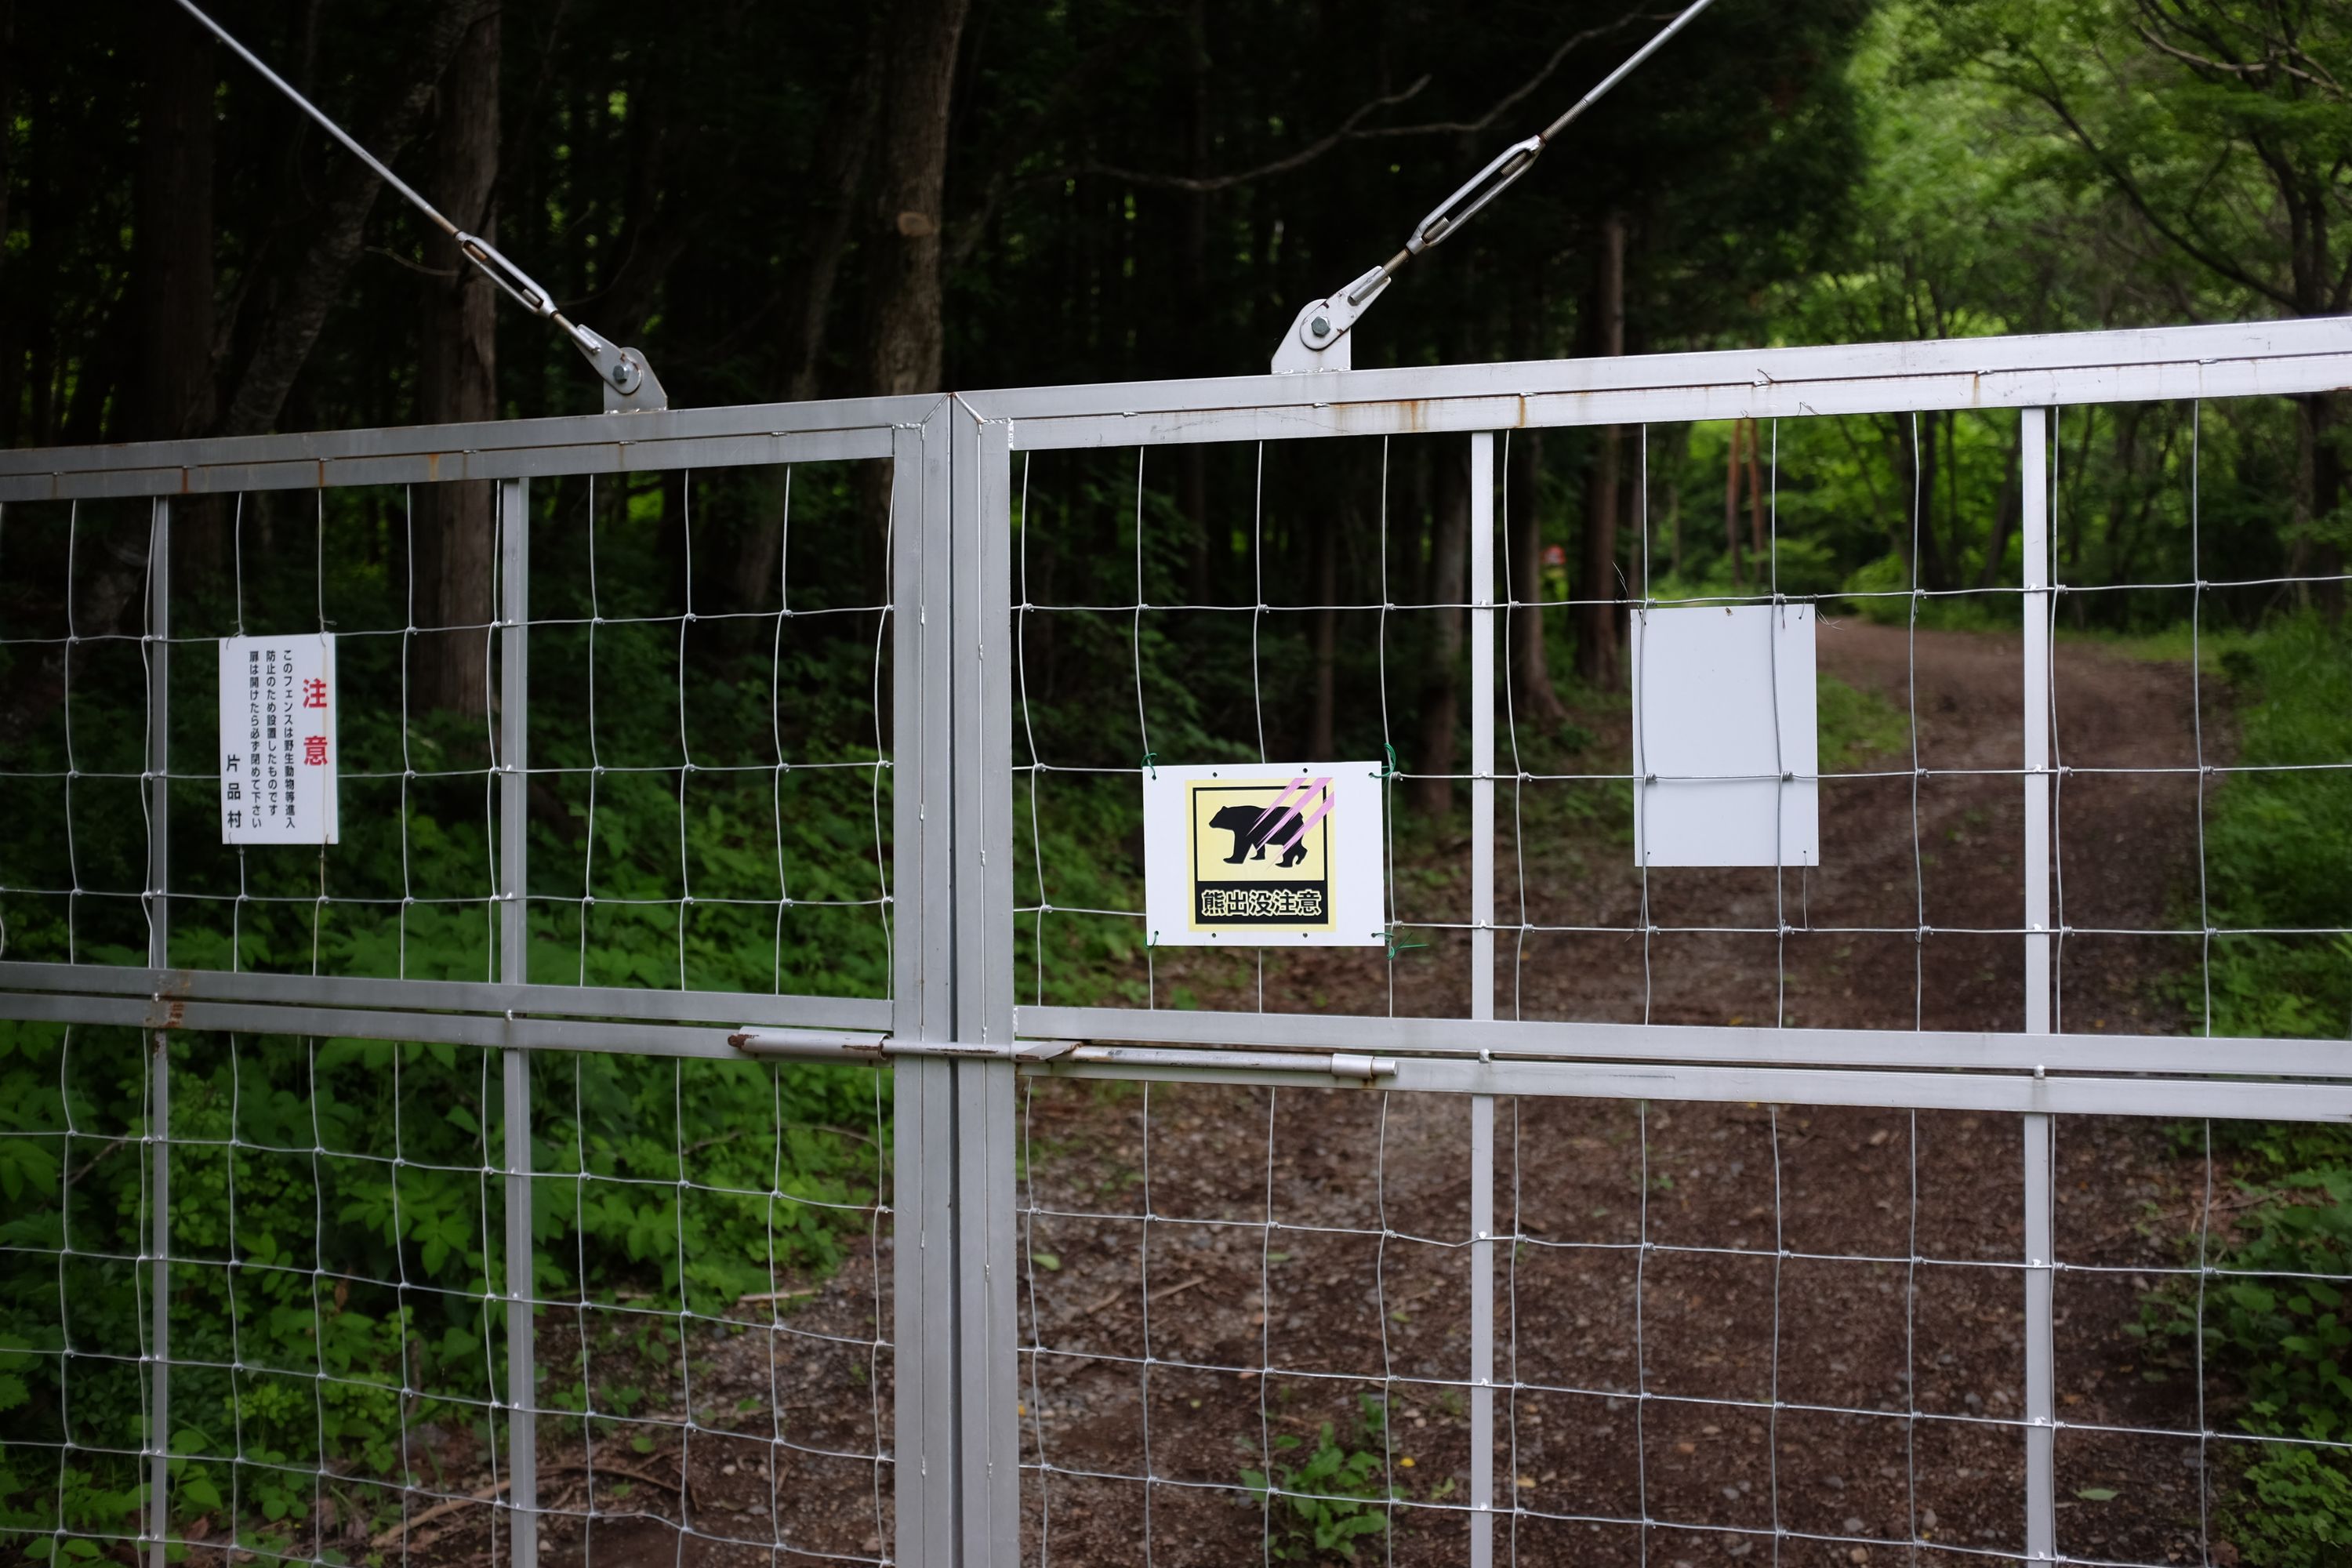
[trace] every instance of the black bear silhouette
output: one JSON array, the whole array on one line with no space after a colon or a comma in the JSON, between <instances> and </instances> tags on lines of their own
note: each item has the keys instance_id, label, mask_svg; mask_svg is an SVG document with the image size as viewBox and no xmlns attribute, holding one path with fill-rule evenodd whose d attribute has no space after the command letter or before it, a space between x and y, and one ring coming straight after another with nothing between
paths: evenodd
<instances>
[{"instance_id":1,"label":"black bear silhouette","mask_svg":"<svg viewBox=\"0 0 2352 1568\"><path fill-rule=\"evenodd\" d=\"M1223 859L1225 864L1241 864L1255 848L1256 859L1264 859L1267 842L1277 829L1297 820L1297 813L1289 807L1259 808L1237 804L1221 808L1211 818L1210 826L1234 835L1234 852ZM1304 834L1286 847L1277 865L1285 869L1300 864L1307 856Z\"/></svg>"}]
</instances>

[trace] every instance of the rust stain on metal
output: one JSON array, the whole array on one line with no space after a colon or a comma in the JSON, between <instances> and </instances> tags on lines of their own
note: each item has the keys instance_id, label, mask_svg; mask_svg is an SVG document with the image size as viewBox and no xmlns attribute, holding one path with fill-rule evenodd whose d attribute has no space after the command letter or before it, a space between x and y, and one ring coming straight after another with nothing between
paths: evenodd
<instances>
[{"instance_id":1,"label":"rust stain on metal","mask_svg":"<svg viewBox=\"0 0 2352 1568\"><path fill-rule=\"evenodd\" d=\"M184 997L192 993L195 976L194 970L183 968L166 971L158 992L159 995Z\"/></svg>"}]
</instances>

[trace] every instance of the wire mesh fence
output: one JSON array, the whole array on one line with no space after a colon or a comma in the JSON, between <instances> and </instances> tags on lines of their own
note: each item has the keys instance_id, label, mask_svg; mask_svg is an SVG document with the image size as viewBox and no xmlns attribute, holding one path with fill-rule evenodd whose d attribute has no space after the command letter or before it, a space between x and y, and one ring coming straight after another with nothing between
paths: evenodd
<instances>
[{"instance_id":1,"label":"wire mesh fence","mask_svg":"<svg viewBox=\"0 0 2352 1568\"><path fill-rule=\"evenodd\" d=\"M0 871L5 1231L5 1527L22 1549L312 1561L1045 1562L2286 1563L2316 1509L2260 1509L2352 1463L2322 1352L2351 1263L2325 1153L2345 1119L2347 911L2306 840L2352 817L2352 743L2311 714L2340 679L2325 535L2277 523L2297 389L2338 379L2352 342L2299 327L1398 373L646 416L470 434L367 433L310 449L69 455L0 470L1 654L17 673ZM1163 767L1360 758L1384 801L1379 941L1289 952L1172 946L1146 916L1138 790ZM217 843L210 644L239 631L333 633L348 692L339 843L264 850ZM1667 616L1751 614L1768 665L1801 625L1819 668L1797 679L1820 759L1682 773L1628 683ZM1660 803L1685 787L1769 791L1773 839L1759 864L1681 866L1651 853ZM1613 518L1622 539L1589 563L1552 549L1570 513ZM1783 841L1792 791L1818 802L1818 853ZM478 519L478 582L449 560L455 516Z\"/></svg>"},{"instance_id":2,"label":"wire mesh fence","mask_svg":"<svg viewBox=\"0 0 2352 1568\"><path fill-rule=\"evenodd\" d=\"M753 1061L668 1019L887 1026L894 958L891 914L894 462L751 462L772 440L701 468L635 471L599 452L544 478L232 489L166 501L74 499L0 502L0 542L13 581L0 654L29 678L0 775L13 823L0 869L0 956L26 1004L9 1032L1 1160L15 1210L8 1221L6 1528L35 1556L106 1550L329 1562L629 1551L632 1535L877 1561L888 1552L888 1074L872 1066ZM332 636L341 831L315 848L232 844L214 734L218 638ZM272 673L268 724L296 720Z\"/></svg>"},{"instance_id":3,"label":"wire mesh fence","mask_svg":"<svg viewBox=\"0 0 2352 1568\"><path fill-rule=\"evenodd\" d=\"M501 1560L509 1548L513 1415L535 1417L539 1526L546 1552L583 1552L644 1533L880 1557L890 1353L883 1263L889 1250L881 1084L873 1070L571 1055L541 1059L530 1184L533 1292L523 1309L509 1296L499 1053L478 1048L194 1034L171 1043L176 1094L168 1133L152 1133L138 1100L145 1042L133 1031L50 1025L15 1053L57 1069L52 1103L11 1133L16 1164L62 1172L56 1205L34 1201L10 1222L12 1370L35 1394L9 1436L14 1528L121 1547L141 1539L125 1519L154 1423L170 1422L165 1503L173 1539L197 1558L334 1562L419 1552ZM175 1205L163 1256L152 1250L151 1167L166 1171ZM505 1354L509 1313L528 1311L535 1359ZM864 1405L805 1398L809 1384L869 1391ZM676 1112L665 1129L646 1088L667 1089ZM774 1108L766 1130L746 1124L761 1097ZM152 1372L170 1370L160 1415Z\"/></svg>"}]
</instances>

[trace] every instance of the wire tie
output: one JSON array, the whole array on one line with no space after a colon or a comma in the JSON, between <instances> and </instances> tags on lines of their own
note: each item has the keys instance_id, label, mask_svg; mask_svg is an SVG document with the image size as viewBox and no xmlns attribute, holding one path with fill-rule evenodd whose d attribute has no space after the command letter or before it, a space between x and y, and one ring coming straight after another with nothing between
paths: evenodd
<instances>
[{"instance_id":1,"label":"wire tie","mask_svg":"<svg viewBox=\"0 0 2352 1568\"><path fill-rule=\"evenodd\" d=\"M1155 763L1157 754L1156 751L1147 751L1142 756L1140 765L1154 781L1157 777Z\"/></svg>"},{"instance_id":2,"label":"wire tie","mask_svg":"<svg viewBox=\"0 0 2352 1568\"><path fill-rule=\"evenodd\" d=\"M1387 944L1387 958L1392 962L1402 952L1411 949L1426 947L1428 943L1422 942L1404 942L1400 940L1400 933L1392 929L1383 932Z\"/></svg>"}]
</instances>

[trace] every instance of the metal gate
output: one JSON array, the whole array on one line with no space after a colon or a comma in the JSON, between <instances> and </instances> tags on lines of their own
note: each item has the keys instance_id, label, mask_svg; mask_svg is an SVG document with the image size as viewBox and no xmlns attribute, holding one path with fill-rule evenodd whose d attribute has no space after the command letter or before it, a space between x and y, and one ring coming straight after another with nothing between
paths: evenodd
<instances>
[{"instance_id":1,"label":"metal gate","mask_svg":"<svg viewBox=\"0 0 2352 1568\"><path fill-rule=\"evenodd\" d=\"M499 1436L507 1479L477 1500L420 1484L404 1415L400 1459L373 1487L411 1514L469 1502L498 1510L499 1547L528 1562L542 1535L627 1510L597 1492L581 1505L548 1506L539 1422L626 1432L628 1412L584 1410L537 1394L551 1325L629 1310L534 1275L533 1193L624 1178L533 1143L533 1059L544 1053L881 1062L894 1079L888 1172L871 1194L817 1201L868 1215L875 1275L871 1331L797 1333L771 1300L766 1315L697 1309L684 1206L694 1193L682 1088L671 1136L678 1253L675 1302L636 1310L690 1333L767 1331L772 1366L791 1355L866 1358L876 1409L847 1438L796 1443L810 1458L865 1468L877 1498L870 1531L698 1510L682 1468L674 1523L680 1542L915 1563L1049 1561L1057 1506L1111 1518L1143 1562L1206 1545L1210 1526L1164 1523L1207 1498L1255 1509L1270 1559L1278 1519L1314 1504L1325 1528L1377 1515L1392 1555L1411 1520L1428 1552L1479 1563L1622 1540L1630 1558L1759 1547L1867 1560L1871 1547L2025 1561L2142 1561L2111 1557L2066 1535L2059 1479L2069 1440L2160 1438L2193 1456L2200 1520L2210 1496L2208 1453L2223 1446L2297 1442L2189 1424L2146 1429L2070 1415L2057 1377L2060 1282L2115 1269L2064 1256L2055 1170L2063 1127L2107 1118L2352 1120L2341 1045L2293 1038L2218 1039L2055 1026L2053 978L2072 943L2119 933L2065 919L2052 844L2063 791L2100 771L2166 772L2202 800L2227 766L2198 753L2163 770L2065 763L2053 651L2053 599L2071 586L2053 580L2050 422L2075 405L2291 395L2352 385L2352 328L2337 321L966 394L948 398L653 413L494 426L7 455L0 458L0 550L30 515L64 528L68 568L89 511L131 502L145 510L144 749L136 767L83 771L71 754L56 784L71 839L74 789L135 788L143 805L135 881L86 886L78 854L64 887L30 881L0 897L137 913L144 963L78 952L0 961L0 1015L145 1042L144 1113L119 1128L41 1131L69 1152L89 1138L133 1143L148 1155L136 1255L101 1260L142 1278L144 1320L136 1344L79 1344L72 1337L69 1230L53 1247L17 1249L59 1279L60 1337L43 1362L60 1386L107 1364L136 1378L144 1407L135 1426L40 1438L64 1475L81 1454L135 1454L150 1468L141 1545L203 1547L175 1498L207 1464L234 1472L275 1462L173 1437L175 1382L228 1377L227 1405L243 1409L248 1369L175 1355L173 1303L202 1271L248 1268L235 1253L174 1257L168 1216L175 1160L223 1141L183 1134L173 1118L173 1040L214 1035L431 1042L498 1055L482 1156L483 1325L506 1332L506 1359L469 1408ZM1659 914L1642 877L1632 917L1572 927L1529 920L1523 866L1510 877L1522 907L1497 912L1498 801L1548 783L1641 792L1658 782L1625 772L1545 776L1497 755L1497 633L1511 616L1560 608L1521 582L1497 583L1497 450L1511 433L1560 427L2018 409L2023 456L2021 581L1984 590L2014 605L2022 626L2015 761L1921 766L1916 712L1908 763L1876 772L1910 796L1916 858L1920 793L1962 776L2012 794L2017 919L1961 929L1934 924L1923 869L1905 915L1841 930L1817 925L1803 886L1772 877L1768 915L1704 921ZM1460 593L1388 593L1348 611L1373 620L1457 610L1467 617L1467 905L1449 919L1392 902L1389 948L1348 990L1205 1006L1171 990L1164 997L1139 910L1055 904L1040 826L1057 773L1140 775L1154 766L1143 636L1162 613L1265 616L1314 602L1267 595L1252 603L1153 605L1146 594L1144 464L1163 449L1245 443L1261 467L1267 450L1430 442L1467 446L1470 509ZM525 854L534 783L581 788L622 769L533 763L528 648L606 625L603 611L534 612L530 521L568 541L562 521L532 511L533 484L824 462L887 462L887 587L830 609L875 626L876 889L869 911L887 932L888 985L870 995L791 994L782 984L798 909L782 872L772 898L777 985L695 986L685 802L702 773L732 767L779 791L795 766L779 734L772 757L722 766L699 763L687 734L687 641L701 618L685 599L651 619L679 645L680 757L636 765L676 780L680 882L645 900L675 911L677 984L535 979L534 874ZM404 973L239 973L233 963L189 969L173 942L191 909L245 909L252 895L191 887L170 837L213 780L169 747L175 630L166 564L181 509L266 491L484 484L497 486L501 561L493 642L498 700L485 762L461 771L494 803L488 884L470 903L495 928L494 968L479 981ZM1990 1405L1924 1409L1908 1364L1878 1397L1807 1397L1781 1386L1783 1277L1794 1267L1833 1264L1900 1275L1907 1363L1922 1271L1969 1269L2014 1294L2021 1388ZM1898 991L1944 942L2022 963L2010 1027L1965 1031L1784 1026L1790 944L1829 935L1910 953ZM1909 1115L1910 1231L1906 1241L1835 1255L1790 1245L1782 1184L1783 1107L1874 1108ZM1773 1326L1762 1393L1696 1393L1652 1385L1643 1289L1678 1253L1732 1257L1769 1285ZM1639 1138L1635 1228L1590 1244L1548 1239L1522 1208L1517 1170L1521 1106L1613 1100ZM1770 1197L1733 1243L1659 1239L1651 1198L1654 1106L1754 1109L1769 1135ZM1027 574L1034 459L1127 448L1131 599L1056 605ZM1265 1089L1265 1203L1255 1214L1161 1212L1153 1200L1151 1084ZM1136 661L1137 729L1072 762L1039 752L1024 639L1056 615L1125 619ZM1629 1269L1633 1372L1616 1382L1531 1371L1520 1357L1517 1281L1549 1249L1586 1247ZM2016 1232L2011 1256L1941 1258L1919 1241L1921 1112L1989 1118L2015 1131ZM1381 1364L1318 1370L1276 1351L1274 1269L1292 1262L1290 1239L1369 1248ZM1137 1198L1039 1196L1040 1150L1028 1114L1070 1079L1144 1084ZM1282 1105L1378 1096L1373 1208L1368 1215L1286 1219L1277 1212L1275 1148ZM1153 1249L1197 1227L1204 1248L1256 1248L1255 1352L1238 1360L1153 1335L1152 1307L1192 1285L1154 1283ZM1762 943L1780 973L1771 1026L1651 1022L1654 960L1700 935ZM1801 1469L1805 1421L1872 1421L1904 1458L1901 1529L1861 1515L1801 1518L1782 1471ZM2021 1446L2013 1537L1942 1535L1921 1498L1922 1434L1962 1430ZM1391 1222L1385 1181L1391 1106L1463 1118L1461 1226L1441 1236ZM1506 1017L1517 982L1498 982L1498 937L1516 973L1531 942L1607 941L1624 978L1617 1023ZM1300 1378L1362 1391L1366 1423L1359 1451L1370 1456L1346 1486L1278 1458L1271 1407ZM1612 1430L1597 1413L1631 1407L1631 1489L1603 1496L1521 1469L1523 1406ZM1146 1006L1047 1001L1049 933L1076 920L1139 936ZM1048 1231L1133 1236L1135 1342L1108 1342L1089 1327L1103 1303L1061 1300ZM1660 1444L1701 1417L1706 1438L1735 1419L1754 1424L1754 1485L1722 1488L1727 1508L1701 1517L1666 1486ZM1401 1370L1391 1341L1390 1254L1427 1247L1466 1321ZM1248 1478L1154 1457L1152 1416L1239 1389ZM1125 1435L1075 1458L1045 1405L1075 1364L1133 1379ZM1394 1429L1399 1399L1420 1399L1436 1431L1459 1422L1458 1483L1413 1489ZM1451 1005L1395 998L1400 954L1423 941L1463 963ZM643 1416L683 1447L750 1442L696 1410ZM322 1411L314 1492L325 1463L325 1398L338 1374L275 1368ZM327 1561L347 1547L323 1527L279 1539L279 1553ZM776 1179L742 1202L798 1202L784 1189L781 1109L761 1131L776 1142ZM2192 620L2218 584L2193 574L2160 587L2183 596ZM2168 933L2206 951L2232 933L2203 917ZM584 873L575 905L583 952L599 895ZM299 1271L323 1340L321 1258ZM1639 637L1648 579L1614 601ZM2221 1270L2147 1265L2203 1292ZM55 642L69 674L86 640L68 625ZM881 1300L882 1229L892 1232L889 1301ZM782 643L793 606L759 613ZM331 881L309 900L315 918L332 913ZM1351 1275L1323 1287L1331 1303L1355 1295ZM1890 590L1916 623L1920 587ZM891 1473L896 1507L882 1518L880 1472ZM1802 602L1777 590L1743 595L1761 605Z\"/></svg>"}]
</instances>

